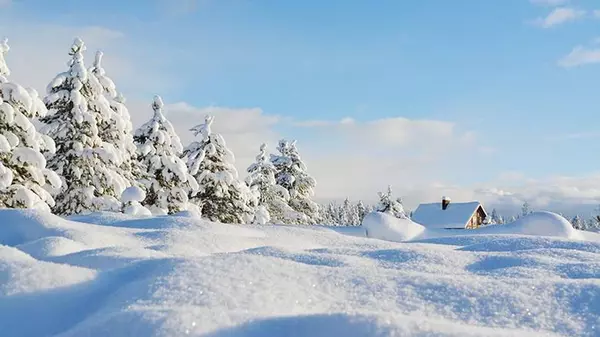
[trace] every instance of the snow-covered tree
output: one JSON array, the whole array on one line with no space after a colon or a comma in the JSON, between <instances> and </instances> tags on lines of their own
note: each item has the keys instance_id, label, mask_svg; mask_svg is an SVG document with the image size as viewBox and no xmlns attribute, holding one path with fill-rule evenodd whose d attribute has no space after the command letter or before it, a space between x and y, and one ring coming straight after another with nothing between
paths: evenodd
<instances>
[{"instance_id":1,"label":"snow-covered tree","mask_svg":"<svg viewBox=\"0 0 600 337\"><path fill-rule=\"evenodd\" d=\"M259 153L256 157L256 161L248 167L247 171L249 174L245 180L250 189L256 193L258 197L258 206L264 206L269 215L272 223L296 223L304 217L304 215L293 210L288 204L289 198L289 194L287 190L281 186L276 184L275 175L276 169L274 165L268 160L266 150L266 144L261 144Z\"/></svg>"},{"instance_id":2,"label":"snow-covered tree","mask_svg":"<svg viewBox=\"0 0 600 337\"><path fill-rule=\"evenodd\" d=\"M406 219L408 218L405 213L403 207L401 198L394 199L391 186L388 186L387 192L378 192L380 199L379 203L375 209L377 212L388 213L393 215L398 218Z\"/></svg>"},{"instance_id":3,"label":"snow-covered tree","mask_svg":"<svg viewBox=\"0 0 600 337\"><path fill-rule=\"evenodd\" d=\"M48 156L48 167L55 171L62 178L63 186L56 197L55 213L63 215L100 210L118 209L120 205L118 198L125 187L123 178L114 168L115 154L103 147L103 143L98 134L98 126L110 110L102 96L102 87L96 77L88 72L84 65L83 54L85 46L81 39L76 39L69 53L71 59L68 64L69 68L66 72L58 74L48 85L46 97L44 101L50 114L40 119L45 124L42 131L56 142L56 153Z\"/></svg>"},{"instance_id":4,"label":"snow-covered tree","mask_svg":"<svg viewBox=\"0 0 600 337\"><path fill-rule=\"evenodd\" d=\"M359 200L357 204L357 208L358 222L359 226L364 218L364 217L367 213L367 208L362 201L363 200Z\"/></svg>"},{"instance_id":5,"label":"snow-covered tree","mask_svg":"<svg viewBox=\"0 0 600 337\"><path fill-rule=\"evenodd\" d=\"M59 188L61 183L60 178L53 172L46 168L46 160L41 152L54 152L54 142L49 138L37 132L30 119L43 116L48 112L39 98L35 90L24 88L16 83L8 81L9 69L5 61L4 56L9 50L7 39L3 39L0 43L0 207L17 208L34 208L48 210L54 205L54 200L45 188Z\"/></svg>"},{"instance_id":6,"label":"snow-covered tree","mask_svg":"<svg viewBox=\"0 0 600 337\"><path fill-rule=\"evenodd\" d=\"M296 141L290 142L284 139L280 140L277 149L280 155L271 155L271 161L277 170L275 177L277 184L281 186L287 190L290 196L289 205L296 211L307 216L298 223L306 224L314 224L320 222L319 209L318 205L311 200L316 184L316 180L306 172L307 168L300 156L296 147Z\"/></svg>"},{"instance_id":7,"label":"snow-covered tree","mask_svg":"<svg viewBox=\"0 0 600 337\"><path fill-rule=\"evenodd\" d=\"M585 227L585 222L583 221L579 215L577 215L571 219L571 223L573 227L574 228L580 230L584 230L586 226Z\"/></svg>"},{"instance_id":8,"label":"snow-covered tree","mask_svg":"<svg viewBox=\"0 0 600 337\"><path fill-rule=\"evenodd\" d=\"M152 119L147 122L137 129L134 136L134 140L137 147L138 160L147 171L142 183L146 192L146 196L142 204L148 208L155 214L172 214L188 209L188 194L197 191L198 187L195 180L189 173L184 161L180 157L182 153L182 144L172 125L165 117L163 113L163 102L160 96L155 96L152 107L154 113Z\"/></svg>"},{"instance_id":9,"label":"snow-covered tree","mask_svg":"<svg viewBox=\"0 0 600 337\"><path fill-rule=\"evenodd\" d=\"M6 77L10 76L10 71L5 60L5 55L10 49L7 38L3 38L0 42L0 77L4 78L4 81L6 81Z\"/></svg>"},{"instance_id":10,"label":"snow-covered tree","mask_svg":"<svg viewBox=\"0 0 600 337\"><path fill-rule=\"evenodd\" d=\"M122 208L122 212L125 214L141 216L148 216L152 215L151 211L149 210L141 204L146 196L145 191L141 188L137 186L130 186L124 190L121 196Z\"/></svg>"},{"instance_id":11,"label":"snow-covered tree","mask_svg":"<svg viewBox=\"0 0 600 337\"><path fill-rule=\"evenodd\" d=\"M99 136L103 142L103 147L114 154L115 162L115 170L119 172L125 179L127 186L136 185L138 181L143 178L141 165L136 159L136 147L133 140L133 130L130 115L125 104L125 99L122 94L117 91L115 84L111 78L107 76L102 64L103 53L99 50L96 54L94 65L88 71L95 76L102 87L103 91L103 96L98 99L106 99L102 107L110 107L110 109L104 113L105 118L99 122Z\"/></svg>"},{"instance_id":12,"label":"snow-covered tree","mask_svg":"<svg viewBox=\"0 0 600 337\"><path fill-rule=\"evenodd\" d=\"M250 190L246 184L239 180L237 171L234 165L235 159L233 154L227 147L224 139L220 134L212 132L211 128L214 117L206 116L204 123L190 129L196 136L200 135L201 140L193 142L185 148L183 155L191 175L195 178L199 188L197 192L191 193L190 198L193 202L201 206L202 215L212 220L227 223L250 223L254 219L257 203L257 196Z\"/></svg>"},{"instance_id":13,"label":"snow-covered tree","mask_svg":"<svg viewBox=\"0 0 600 337\"><path fill-rule=\"evenodd\" d=\"M358 208L356 204L352 204L348 198L346 198L343 203L340 210L341 214L341 225L348 226L355 226L360 224L360 220Z\"/></svg>"},{"instance_id":14,"label":"snow-covered tree","mask_svg":"<svg viewBox=\"0 0 600 337\"><path fill-rule=\"evenodd\" d=\"M504 224L504 220L502 216L498 214L497 210L494 208L491 213L490 216L491 225L492 224Z\"/></svg>"},{"instance_id":15,"label":"snow-covered tree","mask_svg":"<svg viewBox=\"0 0 600 337\"><path fill-rule=\"evenodd\" d=\"M529 203L526 201L525 201L522 206L521 211L521 217L524 217L532 213Z\"/></svg>"}]
</instances>

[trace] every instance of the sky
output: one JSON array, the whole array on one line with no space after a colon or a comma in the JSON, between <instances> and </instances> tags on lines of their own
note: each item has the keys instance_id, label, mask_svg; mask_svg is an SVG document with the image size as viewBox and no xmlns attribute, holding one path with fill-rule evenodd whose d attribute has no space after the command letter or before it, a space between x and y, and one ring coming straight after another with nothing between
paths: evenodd
<instances>
[{"instance_id":1,"label":"sky","mask_svg":"<svg viewBox=\"0 0 600 337\"><path fill-rule=\"evenodd\" d=\"M87 43L86 60L90 63L96 50L104 51L105 69L126 97L135 126L151 117L150 103L154 94L160 94L167 105L167 117L172 121L185 144L193 139L189 127L201 123L206 113L215 114L215 131L221 133L234 152L241 177L264 141L273 152L279 138L296 139L302 157L318 183L315 198L321 201L345 199L373 201L390 184L409 209L423 202L439 201L444 194L456 201L478 200L507 213L516 212L525 200L535 208L590 215L600 202L600 140L600 85L600 3L589 0L515 0L493 1L466 0L378 1L355 0L301 1L250 0L118 0L88 1L0 0L0 36L7 36L12 49L6 57L13 79L44 94L47 83L58 73L65 70L70 44L78 36Z\"/></svg>"}]
</instances>

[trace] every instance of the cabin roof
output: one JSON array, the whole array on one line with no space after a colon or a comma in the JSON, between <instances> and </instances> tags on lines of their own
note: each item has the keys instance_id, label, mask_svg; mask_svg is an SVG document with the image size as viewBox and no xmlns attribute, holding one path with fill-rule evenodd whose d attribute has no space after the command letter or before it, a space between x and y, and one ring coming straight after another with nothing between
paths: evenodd
<instances>
[{"instance_id":1,"label":"cabin roof","mask_svg":"<svg viewBox=\"0 0 600 337\"><path fill-rule=\"evenodd\" d=\"M475 202L456 203L450 202L446 210L443 210L440 202L432 203L420 204L417 209L413 212L412 220L428 228L464 228L475 212L481 206L480 202L474 201Z\"/></svg>"}]
</instances>

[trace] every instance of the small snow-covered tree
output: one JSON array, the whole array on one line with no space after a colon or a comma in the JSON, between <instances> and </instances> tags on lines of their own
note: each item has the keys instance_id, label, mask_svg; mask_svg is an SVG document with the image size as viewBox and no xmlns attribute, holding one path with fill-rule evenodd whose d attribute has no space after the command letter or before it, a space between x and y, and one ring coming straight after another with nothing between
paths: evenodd
<instances>
[{"instance_id":1,"label":"small snow-covered tree","mask_svg":"<svg viewBox=\"0 0 600 337\"><path fill-rule=\"evenodd\" d=\"M204 123L190 129L196 136L200 135L201 140L193 142L186 147L183 154L191 175L195 178L199 187L199 191L191 194L191 200L195 203L201 205L202 215L212 220L227 223L251 223L255 215L257 200L257 195L251 192L247 185L238 179L238 173L234 165L235 159L233 154L227 147L224 139L220 134L212 132L211 128L214 117L206 116Z\"/></svg>"},{"instance_id":2,"label":"small snow-covered tree","mask_svg":"<svg viewBox=\"0 0 600 337\"><path fill-rule=\"evenodd\" d=\"M532 213L529 203L526 201L525 201L522 206L521 209L521 217L524 217Z\"/></svg>"},{"instance_id":3,"label":"small snow-covered tree","mask_svg":"<svg viewBox=\"0 0 600 337\"><path fill-rule=\"evenodd\" d=\"M265 207L270 216L271 222L290 223L295 223L304 216L291 208L288 204L289 198L289 194L287 190L281 186L276 184L275 175L276 169L274 165L268 160L266 150L266 144L261 144L259 153L256 157L256 161L247 168L248 175L246 179L246 184L258 195L258 205Z\"/></svg>"},{"instance_id":4,"label":"small snow-covered tree","mask_svg":"<svg viewBox=\"0 0 600 337\"><path fill-rule=\"evenodd\" d=\"M387 192L379 192L380 199L379 203L375 209L377 212L388 213L393 215L398 218L406 219L408 218L405 213L403 207L401 198L394 199L391 186L388 186Z\"/></svg>"},{"instance_id":5,"label":"small snow-covered tree","mask_svg":"<svg viewBox=\"0 0 600 337\"><path fill-rule=\"evenodd\" d=\"M311 200L316 184L316 180L306 172L307 168L305 164L302 160L296 147L296 141L290 142L284 139L280 140L277 149L280 155L271 155L271 161L277 170L275 177L277 184L281 186L287 190L290 196L289 205L296 211L305 215L307 217L297 223L308 224L314 224L320 222L319 209L318 204Z\"/></svg>"},{"instance_id":6,"label":"small snow-covered tree","mask_svg":"<svg viewBox=\"0 0 600 337\"><path fill-rule=\"evenodd\" d=\"M4 81L6 81L6 77L10 76L10 71L5 60L5 55L10 49L7 38L3 38L0 42L0 77L4 78Z\"/></svg>"},{"instance_id":7,"label":"small snow-covered tree","mask_svg":"<svg viewBox=\"0 0 600 337\"><path fill-rule=\"evenodd\" d=\"M150 209L153 214L172 214L188 209L188 194L198 189L195 179L190 175L184 161L180 157L182 150L181 142L172 125L165 117L163 113L163 102L160 96L155 96L152 107L154 113L152 119L147 122L137 129L134 136L134 140L137 146L137 159L146 170L145 177L141 182L147 194L142 204Z\"/></svg>"},{"instance_id":8,"label":"small snow-covered tree","mask_svg":"<svg viewBox=\"0 0 600 337\"><path fill-rule=\"evenodd\" d=\"M498 214L497 210L494 208L491 213L490 216L491 224L504 224L505 221L504 220L502 216Z\"/></svg>"},{"instance_id":9,"label":"small snow-covered tree","mask_svg":"<svg viewBox=\"0 0 600 337\"><path fill-rule=\"evenodd\" d=\"M342 217L341 225L348 226L355 226L360 224L359 219L359 214L358 210L357 205L352 204L348 198L346 198L343 203L341 207L341 219Z\"/></svg>"},{"instance_id":10,"label":"small snow-covered tree","mask_svg":"<svg viewBox=\"0 0 600 337\"><path fill-rule=\"evenodd\" d=\"M114 168L114 153L103 147L103 143L98 134L98 125L106 116L110 109L102 95L102 87L96 77L88 72L84 65L83 54L85 46L81 39L76 39L69 53L71 59L68 64L69 68L66 72L58 74L47 87L47 95L44 101L50 114L40 119L45 124L42 130L56 142L56 153L48 156L48 166L62 177L63 186L56 196L55 213L65 215L100 210L115 210L120 208L119 198L121 192L125 187L123 178Z\"/></svg>"},{"instance_id":11,"label":"small snow-covered tree","mask_svg":"<svg viewBox=\"0 0 600 337\"><path fill-rule=\"evenodd\" d=\"M141 216L148 216L152 215L151 211L149 210L141 204L146 197L145 192L143 189L137 186L130 186L124 190L121 196L122 208L122 212L125 214Z\"/></svg>"},{"instance_id":12,"label":"small snow-covered tree","mask_svg":"<svg viewBox=\"0 0 600 337\"><path fill-rule=\"evenodd\" d=\"M50 138L38 133L29 119L46 115L47 110L37 95L36 90L24 88L16 83L8 81L9 70L3 55L10 50L6 39L0 40L0 207L19 208L34 208L48 210L55 204L51 195L47 192L46 187L59 188L61 183L59 177L53 172L46 168L46 160L41 152L54 152L54 142Z\"/></svg>"},{"instance_id":13,"label":"small snow-covered tree","mask_svg":"<svg viewBox=\"0 0 600 337\"><path fill-rule=\"evenodd\" d=\"M571 219L571 223L574 229L583 230L585 230L585 223L581 218L579 215L577 215Z\"/></svg>"},{"instance_id":14,"label":"small snow-covered tree","mask_svg":"<svg viewBox=\"0 0 600 337\"><path fill-rule=\"evenodd\" d=\"M359 200L357 204L358 222L359 226L364 218L364 217L367 213L367 208L364 204L362 200Z\"/></svg>"},{"instance_id":15,"label":"small snow-covered tree","mask_svg":"<svg viewBox=\"0 0 600 337\"><path fill-rule=\"evenodd\" d=\"M103 146L107 151L114 152L115 166L114 170L119 172L124 178L127 186L136 185L138 181L143 178L141 165L136 159L136 147L133 140L133 130L130 115L125 104L125 99L123 95L117 91L115 84L111 78L107 75L105 70L102 65L103 52L97 51L93 66L89 70L98 80L103 90L103 94L98 100L107 99L101 106L107 110L104 114L105 118L100 121L99 126L99 136L103 142ZM105 108L110 107L110 110Z\"/></svg>"}]
</instances>

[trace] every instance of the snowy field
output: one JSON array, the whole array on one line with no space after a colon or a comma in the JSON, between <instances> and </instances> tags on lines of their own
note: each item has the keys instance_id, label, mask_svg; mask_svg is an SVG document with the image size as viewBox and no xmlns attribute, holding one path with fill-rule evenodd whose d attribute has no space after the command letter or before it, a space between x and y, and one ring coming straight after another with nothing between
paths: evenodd
<instances>
[{"instance_id":1,"label":"snowy field","mask_svg":"<svg viewBox=\"0 0 600 337\"><path fill-rule=\"evenodd\" d=\"M339 228L279 226L241 226L217 224L182 215L133 220L121 214L100 214L66 220L50 214L34 211L0 210L0 336L7 336L265 336L600 336L600 235L562 228L552 217L543 214L531 222L486 229L466 236L464 231L428 232L416 225L379 219L384 228L370 225L370 235L396 235L397 243L365 237L365 228ZM536 230L545 226L544 221L555 223L547 226L553 237L534 235Z\"/></svg>"}]
</instances>

